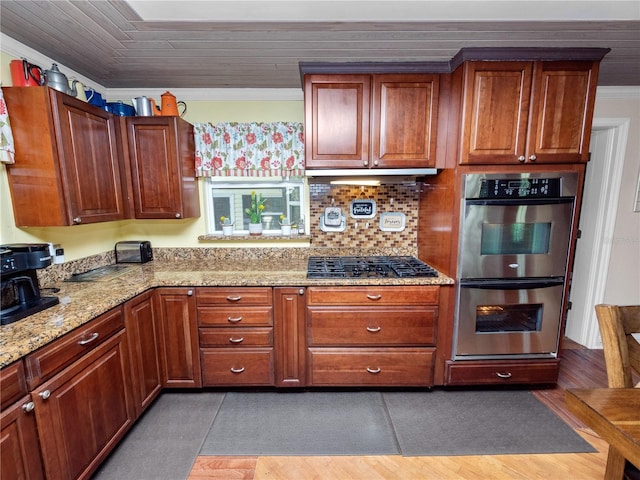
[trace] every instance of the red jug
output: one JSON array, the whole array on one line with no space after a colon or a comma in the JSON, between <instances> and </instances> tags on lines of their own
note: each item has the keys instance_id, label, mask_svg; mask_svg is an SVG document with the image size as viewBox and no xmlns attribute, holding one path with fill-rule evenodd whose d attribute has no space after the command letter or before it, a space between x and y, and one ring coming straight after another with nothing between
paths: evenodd
<instances>
[{"instance_id":1,"label":"red jug","mask_svg":"<svg viewBox=\"0 0 640 480\"><path fill-rule=\"evenodd\" d=\"M40 86L44 84L44 75L40 67L30 63L24 58L20 60L12 60L10 63L10 67L12 82L12 86Z\"/></svg>"}]
</instances>

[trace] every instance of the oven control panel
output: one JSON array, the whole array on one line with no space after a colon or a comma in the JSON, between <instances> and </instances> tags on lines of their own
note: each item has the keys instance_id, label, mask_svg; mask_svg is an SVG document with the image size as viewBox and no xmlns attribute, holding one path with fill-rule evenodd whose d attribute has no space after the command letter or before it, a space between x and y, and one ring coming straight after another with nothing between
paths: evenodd
<instances>
[{"instance_id":1,"label":"oven control panel","mask_svg":"<svg viewBox=\"0 0 640 480\"><path fill-rule=\"evenodd\" d=\"M561 178L536 178L486 179L482 179L478 198L556 198L561 196Z\"/></svg>"}]
</instances>

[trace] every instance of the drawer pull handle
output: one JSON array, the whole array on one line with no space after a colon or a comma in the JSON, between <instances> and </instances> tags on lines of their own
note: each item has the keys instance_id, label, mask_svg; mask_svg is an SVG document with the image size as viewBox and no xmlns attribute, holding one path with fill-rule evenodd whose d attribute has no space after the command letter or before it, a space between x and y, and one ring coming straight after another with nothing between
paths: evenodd
<instances>
[{"instance_id":1,"label":"drawer pull handle","mask_svg":"<svg viewBox=\"0 0 640 480\"><path fill-rule=\"evenodd\" d=\"M378 368L373 368L367 367L367 372L373 374L377 374L381 373L381 370L378 366Z\"/></svg>"},{"instance_id":2,"label":"drawer pull handle","mask_svg":"<svg viewBox=\"0 0 640 480\"><path fill-rule=\"evenodd\" d=\"M228 317L228 321L231 323L236 323L240 322L243 318L242 316L238 317Z\"/></svg>"},{"instance_id":3,"label":"drawer pull handle","mask_svg":"<svg viewBox=\"0 0 640 480\"><path fill-rule=\"evenodd\" d=\"M39 395L43 400L47 400L50 397L51 393L49 390L42 391L44 392L39 393Z\"/></svg>"},{"instance_id":4,"label":"drawer pull handle","mask_svg":"<svg viewBox=\"0 0 640 480\"><path fill-rule=\"evenodd\" d=\"M239 343L243 342L244 338L243 337L237 338L230 337L229 340L230 343Z\"/></svg>"},{"instance_id":5,"label":"drawer pull handle","mask_svg":"<svg viewBox=\"0 0 640 480\"><path fill-rule=\"evenodd\" d=\"M371 327L367 326L366 329L367 331L372 333L376 333L381 331L381 327L379 326L375 327Z\"/></svg>"},{"instance_id":6,"label":"drawer pull handle","mask_svg":"<svg viewBox=\"0 0 640 480\"><path fill-rule=\"evenodd\" d=\"M510 372L500 373L502 372L496 372L496 375L500 378L504 379L508 379L512 377L512 373Z\"/></svg>"},{"instance_id":7,"label":"drawer pull handle","mask_svg":"<svg viewBox=\"0 0 640 480\"><path fill-rule=\"evenodd\" d=\"M237 302L241 300L242 298L242 296L237 296L233 297L231 296L227 296L226 299L231 302Z\"/></svg>"},{"instance_id":8,"label":"drawer pull handle","mask_svg":"<svg viewBox=\"0 0 640 480\"><path fill-rule=\"evenodd\" d=\"M86 345L94 341L99 337L99 333L98 332L94 332L90 337L83 340L78 341L78 344L82 346Z\"/></svg>"},{"instance_id":9,"label":"drawer pull handle","mask_svg":"<svg viewBox=\"0 0 640 480\"><path fill-rule=\"evenodd\" d=\"M231 372L235 374L239 374L245 371L245 367L237 368L232 367L230 370Z\"/></svg>"},{"instance_id":10,"label":"drawer pull handle","mask_svg":"<svg viewBox=\"0 0 640 480\"><path fill-rule=\"evenodd\" d=\"M374 301L380 300L382 297L382 295L381 294L373 295L369 294L368 293L367 298Z\"/></svg>"},{"instance_id":11,"label":"drawer pull handle","mask_svg":"<svg viewBox=\"0 0 640 480\"><path fill-rule=\"evenodd\" d=\"M23 408L24 412L28 413L34 410L35 406L34 402L28 402L22 405L22 410Z\"/></svg>"}]
</instances>

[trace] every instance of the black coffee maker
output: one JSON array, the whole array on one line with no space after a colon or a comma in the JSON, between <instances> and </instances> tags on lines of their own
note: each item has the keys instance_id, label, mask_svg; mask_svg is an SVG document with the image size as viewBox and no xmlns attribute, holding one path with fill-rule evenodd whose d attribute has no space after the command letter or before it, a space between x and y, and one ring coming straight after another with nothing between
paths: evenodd
<instances>
[{"instance_id":1,"label":"black coffee maker","mask_svg":"<svg viewBox=\"0 0 640 480\"><path fill-rule=\"evenodd\" d=\"M1 292L0 324L5 325L16 321L50 307L59 303L58 297L42 297L36 270L49 266L52 262L48 244L8 244L0 246Z\"/></svg>"}]
</instances>

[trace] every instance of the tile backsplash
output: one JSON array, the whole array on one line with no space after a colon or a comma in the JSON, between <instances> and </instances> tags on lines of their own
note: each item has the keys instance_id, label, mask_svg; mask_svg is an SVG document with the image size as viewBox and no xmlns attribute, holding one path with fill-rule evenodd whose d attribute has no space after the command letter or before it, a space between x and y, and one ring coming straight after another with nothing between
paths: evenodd
<instances>
[{"instance_id":1,"label":"tile backsplash","mask_svg":"<svg viewBox=\"0 0 640 480\"><path fill-rule=\"evenodd\" d=\"M373 186L362 187L324 184L310 184L310 212L311 218L306 220L310 223L311 244L315 247L350 248L396 248L417 256L418 209L420 182L414 185L400 184ZM341 232L325 232L321 230L320 217L326 208L331 206L340 207L346 218L346 229ZM350 216L351 201L362 198L371 199L376 202L376 216L370 219L355 219ZM380 215L385 212L400 212L405 214L406 223L404 231L380 231Z\"/></svg>"}]
</instances>

